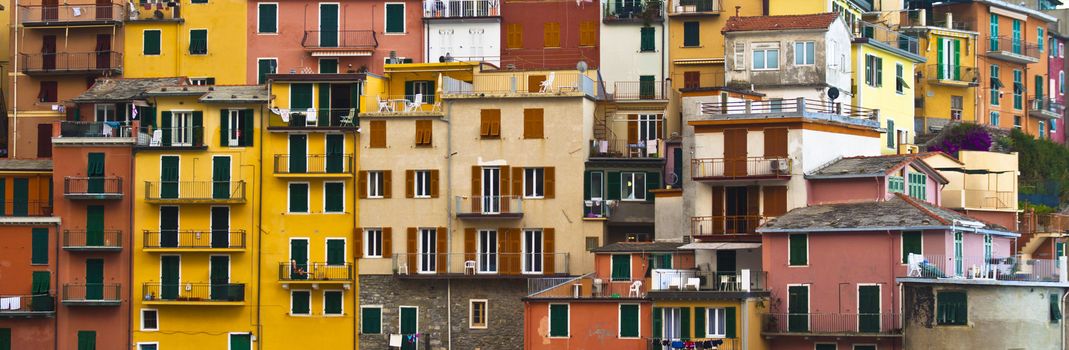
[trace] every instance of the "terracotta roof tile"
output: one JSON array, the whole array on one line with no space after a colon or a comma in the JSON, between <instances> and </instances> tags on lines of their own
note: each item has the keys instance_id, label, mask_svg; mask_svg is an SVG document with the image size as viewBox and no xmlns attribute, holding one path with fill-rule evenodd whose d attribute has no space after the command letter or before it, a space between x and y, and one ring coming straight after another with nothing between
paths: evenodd
<instances>
[{"instance_id":1,"label":"terracotta roof tile","mask_svg":"<svg viewBox=\"0 0 1069 350\"><path fill-rule=\"evenodd\" d=\"M790 30L819 29L827 29L838 17L838 13L824 13L823 14L801 15L765 16L741 17L733 17L729 18L722 31L724 33L730 32L753 31Z\"/></svg>"}]
</instances>

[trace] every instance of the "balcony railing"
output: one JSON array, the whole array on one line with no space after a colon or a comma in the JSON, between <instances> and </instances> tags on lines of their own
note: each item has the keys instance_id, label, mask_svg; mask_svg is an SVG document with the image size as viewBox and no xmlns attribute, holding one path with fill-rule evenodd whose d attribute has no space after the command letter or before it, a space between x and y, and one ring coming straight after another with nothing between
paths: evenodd
<instances>
[{"instance_id":1,"label":"balcony railing","mask_svg":"<svg viewBox=\"0 0 1069 350\"><path fill-rule=\"evenodd\" d=\"M649 289L652 292L745 292L766 290L767 271L754 271L747 269L735 271L701 271L693 269L682 270L676 269L653 269L651 275L651 281Z\"/></svg>"},{"instance_id":2,"label":"balcony railing","mask_svg":"<svg viewBox=\"0 0 1069 350\"><path fill-rule=\"evenodd\" d=\"M10 317L14 316L25 317L47 317L55 314L55 296L50 293L46 294L18 295L0 295L0 317Z\"/></svg>"},{"instance_id":3,"label":"balcony railing","mask_svg":"<svg viewBox=\"0 0 1069 350\"><path fill-rule=\"evenodd\" d=\"M374 50L379 45L374 30L352 30L322 31L314 30L312 31L305 31L302 40L302 46L307 49L318 50L332 50L336 49L355 50Z\"/></svg>"},{"instance_id":4,"label":"balcony railing","mask_svg":"<svg viewBox=\"0 0 1069 350\"><path fill-rule=\"evenodd\" d=\"M432 18L467 18L490 17L500 16L500 1L488 0L423 0L423 6L424 12L423 16L425 19Z\"/></svg>"},{"instance_id":5,"label":"balcony railing","mask_svg":"<svg viewBox=\"0 0 1069 350\"><path fill-rule=\"evenodd\" d=\"M21 62L20 69L27 74L74 74L91 73L98 74L110 71L120 71L123 63L122 53L111 51L100 51L96 52L70 52L19 54Z\"/></svg>"},{"instance_id":6,"label":"balcony railing","mask_svg":"<svg viewBox=\"0 0 1069 350\"><path fill-rule=\"evenodd\" d=\"M920 258L916 258L913 254L908 260L908 268L906 277L923 278L959 278L985 280L1044 282L1058 282L1061 272L1058 267L1058 261L1046 259L1023 259L1019 257L996 257L986 258L982 256L967 256L959 257L927 254Z\"/></svg>"},{"instance_id":7,"label":"balcony railing","mask_svg":"<svg viewBox=\"0 0 1069 350\"><path fill-rule=\"evenodd\" d=\"M649 289L647 280L615 280L598 278L591 274L579 277L547 278L536 278L528 281L528 298L559 299L609 299L632 298L645 298ZM635 282L642 282L636 286Z\"/></svg>"},{"instance_id":8,"label":"balcony railing","mask_svg":"<svg viewBox=\"0 0 1069 350\"><path fill-rule=\"evenodd\" d=\"M352 154L310 154L297 157L289 155L275 155L274 164L274 170L276 174L338 174L340 175L351 174L352 170Z\"/></svg>"},{"instance_id":9,"label":"balcony railing","mask_svg":"<svg viewBox=\"0 0 1069 350\"><path fill-rule=\"evenodd\" d=\"M603 13L605 21L660 21L663 17L662 6L663 2L656 0L611 0L603 5Z\"/></svg>"},{"instance_id":10,"label":"balcony railing","mask_svg":"<svg viewBox=\"0 0 1069 350\"><path fill-rule=\"evenodd\" d=\"M69 176L64 178L64 196L70 199L118 199L123 197L123 182L121 177L75 177Z\"/></svg>"},{"instance_id":11,"label":"balcony railing","mask_svg":"<svg viewBox=\"0 0 1069 350\"><path fill-rule=\"evenodd\" d=\"M354 278L353 263L331 264L320 262L303 263L293 262L279 262L278 275L279 281L288 282L298 282L302 281L317 282L328 282L332 281L341 282L352 282Z\"/></svg>"},{"instance_id":12,"label":"balcony railing","mask_svg":"<svg viewBox=\"0 0 1069 350\"><path fill-rule=\"evenodd\" d=\"M244 249L246 245L246 230L182 230L154 231L144 230L143 235L143 247L147 249L161 249L178 250L189 249L193 250L230 249Z\"/></svg>"},{"instance_id":13,"label":"balcony railing","mask_svg":"<svg viewBox=\"0 0 1069 350\"><path fill-rule=\"evenodd\" d=\"M1065 106L1057 102L1047 98L1036 98L1032 97L1029 101L1029 111L1031 115L1042 118L1059 118L1063 117L1065 110Z\"/></svg>"},{"instance_id":14,"label":"balcony railing","mask_svg":"<svg viewBox=\"0 0 1069 350\"><path fill-rule=\"evenodd\" d=\"M241 180L219 181L145 181L145 192L146 200L157 202L172 202L176 203L189 202L200 202L223 203L245 202L245 181Z\"/></svg>"},{"instance_id":15,"label":"balcony railing","mask_svg":"<svg viewBox=\"0 0 1069 350\"><path fill-rule=\"evenodd\" d=\"M631 143L624 139L613 139L609 140L592 140L590 157L610 158L649 159L659 159L664 157L664 141L659 139L651 140L643 140L636 143Z\"/></svg>"},{"instance_id":16,"label":"balcony railing","mask_svg":"<svg viewBox=\"0 0 1069 350\"><path fill-rule=\"evenodd\" d=\"M167 6L167 2L154 0L154 1L139 4L131 14L129 21L143 21L147 22L160 21L182 21L181 11L181 3L176 3L176 6Z\"/></svg>"},{"instance_id":17,"label":"balcony railing","mask_svg":"<svg viewBox=\"0 0 1069 350\"><path fill-rule=\"evenodd\" d=\"M224 303L243 302L245 298L245 284L231 283L190 283L186 282L170 283L149 282L143 284L143 295L146 302L175 302L216 303Z\"/></svg>"},{"instance_id":18,"label":"balcony railing","mask_svg":"<svg viewBox=\"0 0 1069 350\"><path fill-rule=\"evenodd\" d=\"M719 15L723 10L722 0L671 0L669 8L668 6L669 15Z\"/></svg>"},{"instance_id":19,"label":"balcony railing","mask_svg":"<svg viewBox=\"0 0 1069 350\"><path fill-rule=\"evenodd\" d=\"M817 119L875 127L879 126L878 120L879 110L834 102L801 98L790 99L754 101L750 100L706 103L700 103L700 113L716 119L762 118L792 116L799 116L811 119Z\"/></svg>"},{"instance_id":20,"label":"balcony railing","mask_svg":"<svg viewBox=\"0 0 1069 350\"><path fill-rule=\"evenodd\" d=\"M53 215L52 206L47 199L43 201L0 201L0 217L47 217Z\"/></svg>"},{"instance_id":21,"label":"balcony railing","mask_svg":"<svg viewBox=\"0 0 1069 350\"><path fill-rule=\"evenodd\" d=\"M930 64L926 66L925 71L926 76L930 81L945 82L952 82L958 84L962 84L979 85L979 78L978 69L974 67L962 67L964 66Z\"/></svg>"},{"instance_id":22,"label":"balcony railing","mask_svg":"<svg viewBox=\"0 0 1069 350\"><path fill-rule=\"evenodd\" d=\"M107 122L69 121L60 121L60 128L59 137L63 138L132 138L134 129L131 124L115 121Z\"/></svg>"},{"instance_id":23,"label":"balcony railing","mask_svg":"<svg viewBox=\"0 0 1069 350\"><path fill-rule=\"evenodd\" d=\"M667 99L666 92L667 86L665 81L619 81L613 83L614 90L611 98L618 101L635 100L662 100Z\"/></svg>"},{"instance_id":24,"label":"balcony railing","mask_svg":"<svg viewBox=\"0 0 1069 350\"><path fill-rule=\"evenodd\" d=\"M995 36L986 38L988 46L988 54L996 57L1000 59L1013 61L1019 63L1032 63L1037 62L1042 57L1037 44L1027 42L1022 39L1015 40L1010 37L1002 37Z\"/></svg>"},{"instance_id":25,"label":"balcony railing","mask_svg":"<svg viewBox=\"0 0 1069 350\"><path fill-rule=\"evenodd\" d=\"M901 315L892 313L772 313L762 315L762 330L764 334L831 335L852 336L887 335L898 335L902 333L902 322Z\"/></svg>"},{"instance_id":26,"label":"balcony railing","mask_svg":"<svg viewBox=\"0 0 1069 350\"><path fill-rule=\"evenodd\" d=\"M607 218L612 216L614 200L612 202L602 199L598 199L594 200L588 200L584 201L584 218L589 218L593 219L598 218Z\"/></svg>"},{"instance_id":27,"label":"balcony railing","mask_svg":"<svg viewBox=\"0 0 1069 350\"><path fill-rule=\"evenodd\" d=\"M946 190L947 197L954 197L959 193L964 194L962 208L979 209L1016 209L1017 199L1014 191L980 190L966 189L964 190ZM947 198L951 201L957 198Z\"/></svg>"},{"instance_id":28,"label":"balcony railing","mask_svg":"<svg viewBox=\"0 0 1069 350\"><path fill-rule=\"evenodd\" d=\"M791 176L793 163L790 158L744 157L746 158L698 158L692 159L691 175L694 180L734 179L757 178L787 178Z\"/></svg>"},{"instance_id":29,"label":"balcony railing","mask_svg":"<svg viewBox=\"0 0 1069 350\"><path fill-rule=\"evenodd\" d=\"M511 253L495 252L493 253L400 253L393 255L393 266L395 274L415 277L440 275L478 277L512 276L516 277L567 274L569 270L569 253Z\"/></svg>"},{"instance_id":30,"label":"balcony railing","mask_svg":"<svg viewBox=\"0 0 1069 350\"><path fill-rule=\"evenodd\" d=\"M697 216L691 217L691 234L695 236L743 235L753 235L757 234L756 229L765 222L768 218L758 214L756 215L739 215L717 216Z\"/></svg>"},{"instance_id":31,"label":"balcony railing","mask_svg":"<svg viewBox=\"0 0 1069 350\"><path fill-rule=\"evenodd\" d=\"M19 5L19 21L24 25L30 26L39 25L52 25L101 24L105 23L114 24L123 21L126 12L125 6L120 3L98 5L93 3L85 4L43 5Z\"/></svg>"},{"instance_id":32,"label":"balcony railing","mask_svg":"<svg viewBox=\"0 0 1069 350\"><path fill-rule=\"evenodd\" d=\"M137 147L150 148L162 147L179 149L184 148L198 149L206 147L204 140L204 128L199 126L192 126L190 127L170 127L164 128L142 127L138 132L136 142Z\"/></svg>"},{"instance_id":33,"label":"balcony railing","mask_svg":"<svg viewBox=\"0 0 1069 350\"><path fill-rule=\"evenodd\" d=\"M268 120L268 129L289 130L293 129L308 130L350 130L355 131L359 123L358 116L359 110L355 106L348 108L323 108L315 109L311 108L303 109L288 109L272 108L272 112Z\"/></svg>"},{"instance_id":34,"label":"balcony railing","mask_svg":"<svg viewBox=\"0 0 1069 350\"><path fill-rule=\"evenodd\" d=\"M456 196L455 203L456 216L459 218L521 218L523 215L523 201L521 196Z\"/></svg>"},{"instance_id":35,"label":"balcony railing","mask_svg":"<svg viewBox=\"0 0 1069 350\"><path fill-rule=\"evenodd\" d=\"M83 230L64 230L63 237L63 248L67 250L86 251L90 250L97 251L113 251L121 250L122 246L122 230Z\"/></svg>"},{"instance_id":36,"label":"balcony railing","mask_svg":"<svg viewBox=\"0 0 1069 350\"><path fill-rule=\"evenodd\" d=\"M882 25L863 22L859 22L855 27L855 36L866 38L870 40L881 42L891 47L916 55L919 53L919 45L917 39L886 27Z\"/></svg>"},{"instance_id":37,"label":"balcony railing","mask_svg":"<svg viewBox=\"0 0 1069 350\"><path fill-rule=\"evenodd\" d=\"M594 80L584 74L564 71L566 72L516 72L504 74L488 74L475 76L472 83L466 82L448 77L443 77L443 94L449 97L483 97L489 95L493 96L516 97L565 96L582 96L597 97Z\"/></svg>"},{"instance_id":38,"label":"balcony railing","mask_svg":"<svg viewBox=\"0 0 1069 350\"><path fill-rule=\"evenodd\" d=\"M69 305L118 305L121 300L121 285L116 283L114 284L103 284L73 283L71 284L64 284L62 290L62 303Z\"/></svg>"},{"instance_id":39,"label":"balcony railing","mask_svg":"<svg viewBox=\"0 0 1069 350\"><path fill-rule=\"evenodd\" d=\"M442 115L440 98L431 94L419 94L415 95L364 95L365 105L371 107L364 113L379 116L389 116L394 115L398 116L411 115Z\"/></svg>"},{"instance_id":40,"label":"balcony railing","mask_svg":"<svg viewBox=\"0 0 1069 350\"><path fill-rule=\"evenodd\" d=\"M1020 216L1019 223L1020 231L1022 234L1027 233L1056 233L1060 234L1069 232L1069 215L1056 213L1046 214L1036 214L1032 211L1024 211ZM1022 235L1021 242L1027 242Z\"/></svg>"}]
</instances>

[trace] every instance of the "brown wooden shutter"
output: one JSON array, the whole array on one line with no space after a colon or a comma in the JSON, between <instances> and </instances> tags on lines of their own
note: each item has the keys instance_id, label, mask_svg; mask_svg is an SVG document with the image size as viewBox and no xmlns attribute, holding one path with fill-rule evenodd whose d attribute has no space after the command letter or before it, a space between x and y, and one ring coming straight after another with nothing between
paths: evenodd
<instances>
[{"instance_id":1,"label":"brown wooden shutter","mask_svg":"<svg viewBox=\"0 0 1069 350\"><path fill-rule=\"evenodd\" d=\"M556 273L555 268L556 255L555 252L555 242L554 238L555 232L555 228L543 228L543 270L545 275L551 275Z\"/></svg>"},{"instance_id":2,"label":"brown wooden shutter","mask_svg":"<svg viewBox=\"0 0 1069 350\"><path fill-rule=\"evenodd\" d=\"M429 120L417 120L415 124L415 133L416 137L415 144L418 146L428 146L432 144L433 137L432 128L432 122Z\"/></svg>"},{"instance_id":3,"label":"brown wooden shutter","mask_svg":"<svg viewBox=\"0 0 1069 350\"><path fill-rule=\"evenodd\" d=\"M385 258L393 256L392 229L391 227L383 227L382 230L382 256Z\"/></svg>"},{"instance_id":4,"label":"brown wooden shutter","mask_svg":"<svg viewBox=\"0 0 1069 350\"><path fill-rule=\"evenodd\" d=\"M406 198L414 198L414 170L405 170L405 194Z\"/></svg>"},{"instance_id":5,"label":"brown wooden shutter","mask_svg":"<svg viewBox=\"0 0 1069 350\"><path fill-rule=\"evenodd\" d=\"M510 173L510 166L501 166L499 174L499 187L501 196L500 203L501 212L506 213L510 211L510 198L511 193L509 177Z\"/></svg>"},{"instance_id":6,"label":"brown wooden shutter","mask_svg":"<svg viewBox=\"0 0 1069 350\"><path fill-rule=\"evenodd\" d=\"M370 128L370 137L369 144L370 148L386 148L386 121L382 120L374 120L369 122Z\"/></svg>"},{"instance_id":7,"label":"brown wooden shutter","mask_svg":"<svg viewBox=\"0 0 1069 350\"><path fill-rule=\"evenodd\" d=\"M661 115L661 119L656 122L656 130L657 134L656 138L659 139L665 139L663 131L664 119Z\"/></svg>"},{"instance_id":8,"label":"brown wooden shutter","mask_svg":"<svg viewBox=\"0 0 1069 350\"><path fill-rule=\"evenodd\" d=\"M464 250L465 254L464 257L465 261L476 261L476 228L465 228L464 233Z\"/></svg>"},{"instance_id":9,"label":"brown wooden shutter","mask_svg":"<svg viewBox=\"0 0 1069 350\"><path fill-rule=\"evenodd\" d=\"M389 170L382 171L383 180L383 198L391 198L392 194L392 172L393 171Z\"/></svg>"},{"instance_id":10,"label":"brown wooden shutter","mask_svg":"<svg viewBox=\"0 0 1069 350\"><path fill-rule=\"evenodd\" d=\"M355 258L358 259L363 257L363 243L364 233L363 229L359 227L354 227L354 234Z\"/></svg>"},{"instance_id":11,"label":"brown wooden shutter","mask_svg":"<svg viewBox=\"0 0 1069 350\"><path fill-rule=\"evenodd\" d=\"M712 186L712 193L712 234L720 234L724 233L724 186Z\"/></svg>"},{"instance_id":12,"label":"brown wooden shutter","mask_svg":"<svg viewBox=\"0 0 1069 350\"><path fill-rule=\"evenodd\" d=\"M544 138L544 109L539 108L535 109L524 109L524 129L523 133L525 139L540 139Z\"/></svg>"},{"instance_id":13,"label":"brown wooden shutter","mask_svg":"<svg viewBox=\"0 0 1069 350\"><path fill-rule=\"evenodd\" d=\"M513 274L520 274L522 270L522 265L521 230L518 228L511 228L510 231L510 240L509 240L511 256L513 257L511 262L512 266L511 270Z\"/></svg>"},{"instance_id":14,"label":"brown wooden shutter","mask_svg":"<svg viewBox=\"0 0 1069 350\"><path fill-rule=\"evenodd\" d=\"M507 275L514 274L512 261L514 257L511 241L512 239L512 233L510 228L500 227L498 229L498 242L500 254L500 260L501 264L499 267L499 273Z\"/></svg>"},{"instance_id":15,"label":"brown wooden shutter","mask_svg":"<svg viewBox=\"0 0 1069 350\"><path fill-rule=\"evenodd\" d=\"M367 190L367 171L359 171L358 180L358 188L359 198L363 199L368 197Z\"/></svg>"},{"instance_id":16,"label":"brown wooden shutter","mask_svg":"<svg viewBox=\"0 0 1069 350\"><path fill-rule=\"evenodd\" d=\"M695 88L700 87L700 72L694 71L688 71L684 73L684 88Z\"/></svg>"},{"instance_id":17,"label":"brown wooden shutter","mask_svg":"<svg viewBox=\"0 0 1069 350\"><path fill-rule=\"evenodd\" d=\"M528 75L528 93L537 93L541 91L541 86L542 82L548 78L544 75Z\"/></svg>"},{"instance_id":18,"label":"brown wooden shutter","mask_svg":"<svg viewBox=\"0 0 1069 350\"><path fill-rule=\"evenodd\" d=\"M483 138L496 138L500 137L500 117L501 113L500 109L482 109L480 112L480 136Z\"/></svg>"},{"instance_id":19,"label":"brown wooden shutter","mask_svg":"<svg viewBox=\"0 0 1069 350\"><path fill-rule=\"evenodd\" d=\"M524 191L523 183L524 177L524 172L525 168L521 167L512 167L512 175L511 179L512 183L511 187L515 193L516 196L522 196Z\"/></svg>"},{"instance_id":20,"label":"brown wooden shutter","mask_svg":"<svg viewBox=\"0 0 1069 350\"><path fill-rule=\"evenodd\" d=\"M472 213L477 213L481 212L481 201L479 197L481 196L481 182L482 168L479 166L472 166L471 185L471 192L472 196L471 201Z\"/></svg>"},{"instance_id":21,"label":"brown wooden shutter","mask_svg":"<svg viewBox=\"0 0 1069 350\"><path fill-rule=\"evenodd\" d=\"M787 139L788 128L770 128L764 130L764 156L767 158L786 157L788 156Z\"/></svg>"},{"instance_id":22,"label":"brown wooden shutter","mask_svg":"<svg viewBox=\"0 0 1069 350\"><path fill-rule=\"evenodd\" d=\"M555 197L555 167L544 167L544 198L550 198L550 199Z\"/></svg>"},{"instance_id":23,"label":"brown wooden shutter","mask_svg":"<svg viewBox=\"0 0 1069 350\"><path fill-rule=\"evenodd\" d=\"M436 236L437 268L437 273L442 274L449 272L448 263L448 253L447 242L448 232L446 227L437 227L436 232Z\"/></svg>"},{"instance_id":24,"label":"brown wooden shutter","mask_svg":"<svg viewBox=\"0 0 1069 350\"><path fill-rule=\"evenodd\" d=\"M435 169L436 170L430 170L430 184L431 198L438 198L440 194L439 185L440 187L439 176L439 170Z\"/></svg>"},{"instance_id":25,"label":"brown wooden shutter","mask_svg":"<svg viewBox=\"0 0 1069 350\"><path fill-rule=\"evenodd\" d=\"M638 144L638 126L637 119L638 121L638 116L634 114L628 114L626 123L627 127L627 144Z\"/></svg>"},{"instance_id":26,"label":"brown wooden shutter","mask_svg":"<svg viewBox=\"0 0 1069 350\"><path fill-rule=\"evenodd\" d=\"M407 255L406 253L408 268L410 273L415 273L418 271L417 260L417 255L419 252L417 237L417 233L418 229L415 227L408 227L406 241Z\"/></svg>"},{"instance_id":27,"label":"brown wooden shutter","mask_svg":"<svg viewBox=\"0 0 1069 350\"><path fill-rule=\"evenodd\" d=\"M747 225L745 231L739 233L748 233L746 234L754 233L760 222L760 202L761 195L760 190L761 190L760 186L747 186L747 206L746 219Z\"/></svg>"},{"instance_id":28,"label":"brown wooden shutter","mask_svg":"<svg viewBox=\"0 0 1069 350\"><path fill-rule=\"evenodd\" d=\"M747 129L726 129L724 133L724 176L745 176L747 173Z\"/></svg>"},{"instance_id":29,"label":"brown wooden shutter","mask_svg":"<svg viewBox=\"0 0 1069 350\"><path fill-rule=\"evenodd\" d=\"M765 186L761 189L764 191L764 211L763 215L767 218L781 216L787 212L787 186Z\"/></svg>"}]
</instances>

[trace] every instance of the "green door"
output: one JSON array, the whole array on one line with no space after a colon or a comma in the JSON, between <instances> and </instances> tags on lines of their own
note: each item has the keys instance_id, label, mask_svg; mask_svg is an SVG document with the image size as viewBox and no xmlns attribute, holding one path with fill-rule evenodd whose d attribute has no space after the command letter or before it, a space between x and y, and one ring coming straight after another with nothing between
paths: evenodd
<instances>
[{"instance_id":1,"label":"green door","mask_svg":"<svg viewBox=\"0 0 1069 350\"><path fill-rule=\"evenodd\" d=\"M13 216L26 216L28 213L28 208L29 204L28 199L28 188L29 179L25 178L15 178L13 181L13 197L12 210Z\"/></svg>"},{"instance_id":2,"label":"green door","mask_svg":"<svg viewBox=\"0 0 1069 350\"><path fill-rule=\"evenodd\" d=\"M180 280L179 282L180 270L180 256L161 256L161 289L159 298L163 300L172 300L177 299L179 292Z\"/></svg>"},{"instance_id":3,"label":"green door","mask_svg":"<svg viewBox=\"0 0 1069 350\"><path fill-rule=\"evenodd\" d=\"M319 31L320 29L320 47L338 47L338 4L320 4Z\"/></svg>"},{"instance_id":4,"label":"green door","mask_svg":"<svg viewBox=\"0 0 1069 350\"><path fill-rule=\"evenodd\" d=\"M326 171L329 173L341 173L344 169L344 142L345 136L341 134L326 134Z\"/></svg>"},{"instance_id":5,"label":"green door","mask_svg":"<svg viewBox=\"0 0 1069 350\"><path fill-rule=\"evenodd\" d=\"M54 304L50 288L50 284L51 280L49 271L32 271L32 279L31 292L33 295L31 303L31 310L36 311L54 311Z\"/></svg>"},{"instance_id":6,"label":"green door","mask_svg":"<svg viewBox=\"0 0 1069 350\"><path fill-rule=\"evenodd\" d=\"M291 270L291 279L298 280L303 280L307 279L308 265L308 241L304 239L291 239L290 244L290 255L292 267Z\"/></svg>"},{"instance_id":7,"label":"green door","mask_svg":"<svg viewBox=\"0 0 1069 350\"><path fill-rule=\"evenodd\" d=\"M229 248L230 246L229 228L230 212L229 207L211 207L211 248Z\"/></svg>"},{"instance_id":8,"label":"green door","mask_svg":"<svg viewBox=\"0 0 1069 350\"><path fill-rule=\"evenodd\" d=\"M301 134L294 134L289 136L289 173L307 173L307 135Z\"/></svg>"},{"instance_id":9,"label":"green door","mask_svg":"<svg viewBox=\"0 0 1069 350\"><path fill-rule=\"evenodd\" d=\"M655 76L649 75L644 75L639 77L640 78L639 85L639 99L653 99L655 95Z\"/></svg>"},{"instance_id":10,"label":"green door","mask_svg":"<svg viewBox=\"0 0 1069 350\"><path fill-rule=\"evenodd\" d=\"M1042 109L1043 105L1038 103L1042 103L1044 94L1043 89L1044 85L1044 78L1040 75L1035 75L1034 92L1034 97L1036 100L1038 105L1032 107Z\"/></svg>"},{"instance_id":11,"label":"green door","mask_svg":"<svg viewBox=\"0 0 1069 350\"><path fill-rule=\"evenodd\" d=\"M213 158L213 191L212 198L217 199L230 199L231 162L230 157L218 156Z\"/></svg>"},{"instance_id":12,"label":"green door","mask_svg":"<svg viewBox=\"0 0 1069 350\"><path fill-rule=\"evenodd\" d=\"M103 259L86 259L86 273L85 277L86 283L85 300L99 300L103 299Z\"/></svg>"},{"instance_id":13,"label":"green door","mask_svg":"<svg viewBox=\"0 0 1069 350\"><path fill-rule=\"evenodd\" d=\"M160 198L178 198L179 186L179 156L163 156L161 159Z\"/></svg>"},{"instance_id":14,"label":"green door","mask_svg":"<svg viewBox=\"0 0 1069 350\"><path fill-rule=\"evenodd\" d=\"M104 246L104 206L86 206L86 240L85 245L91 247L100 247Z\"/></svg>"},{"instance_id":15,"label":"green door","mask_svg":"<svg viewBox=\"0 0 1069 350\"><path fill-rule=\"evenodd\" d=\"M0 328L0 350L11 350L11 328Z\"/></svg>"},{"instance_id":16,"label":"green door","mask_svg":"<svg viewBox=\"0 0 1069 350\"><path fill-rule=\"evenodd\" d=\"M229 350L251 350L251 334L230 334Z\"/></svg>"},{"instance_id":17,"label":"green door","mask_svg":"<svg viewBox=\"0 0 1069 350\"><path fill-rule=\"evenodd\" d=\"M166 206L164 207L160 207L160 234L159 241L160 247L178 247L179 243L178 221L179 217L179 207L173 206Z\"/></svg>"},{"instance_id":18,"label":"green door","mask_svg":"<svg viewBox=\"0 0 1069 350\"><path fill-rule=\"evenodd\" d=\"M210 298L213 300L229 300L228 292L230 260L228 256L223 256L210 256L210 282L211 286L210 290L211 294Z\"/></svg>"},{"instance_id":19,"label":"green door","mask_svg":"<svg viewBox=\"0 0 1069 350\"><path fill-rule=\"evenodd\" d=\"M96 331L78 331L78 350L96 350Z\"/></svg>"},{"instance_id":20,"label":"green door","mask_svg":"<svg viewBox=\"0 0 1069 350\"><path fill-rule=\"evenodd\" d=\"M400 307L400 333L403 335L411 335L418 332L417 326L418 308L414 307ZM416 343L407 341L407 339L402 339L402 350L414 350L418 347Z\"/></svg>"},{"instance_id":21,"label":"green door","mask_svg":"<svg viewBox=\"0 0 1069 350\"><path fill-rule=\"evenodd\" d=\"M879 333L881 320L880 315L880 286L859 286L858 293L858 330L862 333Z\"/></svg>"},{"instance_id":22,"label":"green door","mask_svg":"<svg viewBox=\"0 0 1069 350\"><path fill-rule=\"evenodd\" d=\"M809 328L809 286L788 286L788 332L808 332Z\"/></svg>"},{"instance_id":23,"label":"green door","mask_svg":"<svg viewBox=\"0 0 1069 350\"><path fill-rule=\"evenodd\" d=\"M99 194L104 192L104 180L105 158L105 153L89 153L88 156L87 167L88 165L87 172L88 181L87 188L87 193L95 193Z\"/></svg>"},{"instance_id":24,"label":"green door","mask_svg":"<svg viewBox=\"0 0 1069 350\"><path fill-rule=\"evenodd\" d=\"M345 241L340 239L331 239L326 241L327 245L327 261L326 261L328 265L344 265L345 261Z\"/></svg>"}]
</instances>

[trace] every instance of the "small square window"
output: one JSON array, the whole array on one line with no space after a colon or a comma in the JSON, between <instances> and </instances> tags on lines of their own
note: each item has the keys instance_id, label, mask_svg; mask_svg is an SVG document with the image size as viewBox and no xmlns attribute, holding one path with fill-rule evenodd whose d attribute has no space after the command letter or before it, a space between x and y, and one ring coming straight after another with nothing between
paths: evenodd
<instances>
[{"instance_id":1,"label":"small square window","mask_svg":"<svg viewBox=\"0 0 1069 350\"><path fill-rule=\"evenodd\" d=\"M585 240L586 251L591 251L599 247L599 238L597 237L586 237Z\"/></svg>"},{"instance_id":2,"label":"small square window","mask_svg":"<svg viewBox=\"0 0 1069 350\"><path fill-rule=\"evenodd\" d=\"M343 314L343 291L333 290L335 291L324 291L323 295L324 299L324 315L333 316L338 316Z\"/></svg>"},{"instance_id":3,"label":"small square window","mask_svg":"<svg viewBox=\"0 0 1069 350\"><path fill-rule=\"evenodd\" d=\"M208 53L208 33L207 29L192 29L189 33L189 54L194 55L204 55Z\"/></svg>"},{"instance_id":4,"label":"small square window","mask_svg":"<svg viewBox=\"0 0 1069 350\"><path fill-rule=\"evenodd\" d=\"M158 350L158 343L138 343L137 345L137 349L140 350Z\"/></svg>"},{"instance_id":5,"label":"small square window","mask_svg":"<svg viewBox=\"0 0 1069 350\"><path fill-rule=\"evenodd\" d=\"M304 290L295 290L291 292L291 304L290 315L310 315L310 291Z\"/></svg>"},{"instance_id":6,"label":"small square window","mask_svg":"<svg viewBox=\"0 0 1069 350\"><path fill-rule=\"evenodd\" d=\"M155 331L159 330L158 317L158 311L154 309L141 309L141 331Z\"/></svg>"},{"instance_id":7,"label":"small square window","mask_svg":"<svg viewBox=\"0 0 1069 350\"><path fill-rule=\"evenodd\" d=\"M378 306L361 306L361 334L382 334L382 309Z\"/></svg>"},{"instance_id":8,"label":"small square window","mask_svg":"<svg viewBox=\"0 0 1069 350\"><path fill-rule=\"evenodd\" d=\"M474 299L470 301L469 324L469 328L482 329L487 329L487 310L488 304L487 300L481 299Z\"/></svg>"},{"instance_id":9,"label":"small square window","mask_svg":"<svg viewBox=\"0 0 1069 350\"><path fill-rule=\"evenodd\" d=\"M364 258L382 258L382 228L373 228L371 229L365 229L364 234Z\"/></svg>"}]
</instances>

